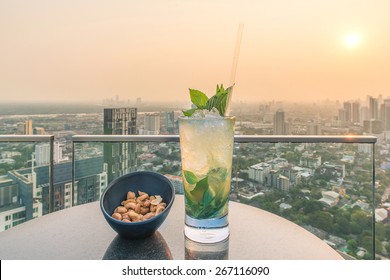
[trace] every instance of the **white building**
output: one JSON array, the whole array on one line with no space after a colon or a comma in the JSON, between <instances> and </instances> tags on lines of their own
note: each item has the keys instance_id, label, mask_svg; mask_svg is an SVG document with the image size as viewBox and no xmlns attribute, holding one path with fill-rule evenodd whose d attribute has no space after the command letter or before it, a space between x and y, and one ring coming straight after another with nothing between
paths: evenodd
<instances>
[{"instance_id":1,"label":"white building","mask_svg":"<svg viewBox=\"0 0 390 280\"><path fill-rule=\"evenodd\" d=\"M343 164L333 164L328 162L324 162L322 166L323 169L320 171L323 173L328 171L328 172L341 178L344 178L345 176L345 165Z\"/></svg>"},{"instance_id":2,"label":"white building","mask_svg":"<svg viewBox=\"0 0 390 280\"><path fill-rule=\"evenodd\" d=\"M388 212L387 210L383 208L378 208L380 209L375 209L375 221L378 222L384 222L388 217Z\"/></svg>"},{"instance_id":3,"label":"white building","mask_svg":"<svg viewBox=\"0 0 390 280\"><path fill-rule=\"evenodd\" d=\"M321 202L324 204L326 205L324 206L332 207L337 205L339 201L339 196L340 196L337 192L331 191L323 191L322 194L323 197L320 199L318 200Z\"/></svg>"},{"instance_id":4,"label":"white building","mask_svg":"<svg viewBox=\"0 0 390 280\"><path fill-rule=\"evenodd\" d=\"M142 130L142 134L147 135L156 135L160 134L160 118L159 114L155 113L144 114L144 129Z\"/></svg>"},{"instance_id":5,"label":"white building","mask_svg":"<svg viewBox=\"0 0 390 280\"><path fill-rule=\"evenodd\" d=\"M40 143L42 144L37 144L35 147L35 166L40 166L49 165L50 163L50 144L48 143ZM59 163L64 160L62 154L62 145L57 142L55 142L53 146L53 157L54 163Z\"/></svg>"},{"instance_id":6,"label":"white building","mask_svg":"<svg viewBox=\"0 0 390 280\"><path fill-rule=\"evenodd\" d=\"M271 169L272 169L270 164L266 163L259 163L254 165L253 165L248 168L248 172L249 178L263 184L265 181Z\"/></svg>"},{"instance_id":7,"label":"white building","mask_svg":"<svg viewBox=\"0 0 390 280\"><path fill-rule=\"evenodd\" d=\"M312 154L309 154L305 153L300 159L300 165L306 167L315 169L319 167L321 165L322 161L322 160L321 156Z\"/></svg>"},{"instance_id":8,"label":"white building","mask_svg":"<svg viewBox=\"0 0 390 280\"><path fill-rule=\"evenodd\" d=\"M282 158L277 158L273 159L267 162L271 164L271 168L276 170L280 170L278 169L288 166L288 161L286 159Z\"/></svg>"},{"instance_id":9,"label":"white building","mask_svg":"<svg viewBox=\"0 0 390 280\"><path fill-rule=\"evenodd\" d=\"M278 181L278 188L284 192L289 192L290 188L290 179L284 176L280 175L279 174Z\"/></svg>"}]
</instances>

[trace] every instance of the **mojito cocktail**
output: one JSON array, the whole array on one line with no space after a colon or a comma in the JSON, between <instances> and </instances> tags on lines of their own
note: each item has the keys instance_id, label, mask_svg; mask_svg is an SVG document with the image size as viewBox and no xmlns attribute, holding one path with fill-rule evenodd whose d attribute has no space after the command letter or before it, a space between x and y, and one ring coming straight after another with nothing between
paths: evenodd
<instances>
[{"instance_id":1,"label":"mojito cocktail","mask_svg":"<svg viewBox=\"0 0 390 280\"><path fill-rule=\"evenodd\" d=\"M234 132L235 117L224 117L217 115L207 115L203 116L179 117L180 141L183 179L185 195L185 209L186 213L185 224L185 235L189 238L198 242L209 243L217 242L225 239L229 236L228 225L228 207L231 179Z\"/></svg>"}]
</instances>

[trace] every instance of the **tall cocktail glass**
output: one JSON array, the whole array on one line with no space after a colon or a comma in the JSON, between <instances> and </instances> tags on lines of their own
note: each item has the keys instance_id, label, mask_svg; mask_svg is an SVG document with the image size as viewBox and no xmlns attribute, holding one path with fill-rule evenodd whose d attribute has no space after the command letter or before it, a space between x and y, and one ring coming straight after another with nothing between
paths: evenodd
<instances>
[{"instance_id":1,"label":"tall cocktail glass","mask_svg":"<svg viewBox=\"0 0 390 280\"><path fill-rule=\"evenodd\" d=\"M229 236L228 222L228 208L231 179L234 133L235 117L223 117L214 115L209 117L180 117L179 122L182 169L185 197L185 233L186 237L194 241L204 243L212 243L221 241L225 239Z\"/></svg>"}]
</instances>

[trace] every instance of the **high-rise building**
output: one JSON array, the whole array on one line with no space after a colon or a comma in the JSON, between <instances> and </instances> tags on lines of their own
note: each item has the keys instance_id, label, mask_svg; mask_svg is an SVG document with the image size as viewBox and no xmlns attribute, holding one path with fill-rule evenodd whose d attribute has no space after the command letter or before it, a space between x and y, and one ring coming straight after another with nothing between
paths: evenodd
<instances>
[{"instance_id":1,"label":"high-rise building","mask_svg":"<svg viewBox=\"0 0 390 280\"><path fill-rule=\"evenodd\" d=\"M159 114L155 113L148 113L150 114L145 114L144 119L144 127L143 134L148 135L156 135L160 134L160 118Z\"/></svg>"},{"instance_id":2,"label":"high-rise building","mask_svg":"<svg viewBox=\"0 0 390 280\"><path fill-rule=\"evenodd\" d=\"M175 132L175 122L174 113L173 111L171 112L166 112L166 120L165 118L166 124L166 129L169 134L174 134Z\"/></svg>"},{"instance_id":3,"label":"high-rise building","mask_svg":"<svg viewBox=\"0 0 390 280\"><path fill-rule=\"evenodd\" d=\"M352 119L351 119L353 123L359 123L360 121L360 103L356 101L352 103Z\"/></svg>"},{"instance_id":4,"label":"high-rise building","mask_svg":"<svg viewBox=\"0 0 390 280\"><path fill-rule=\"evenodd\" d=\"M43 166L32 167L15 170L0 178L0 232L24 222L50 213L50 173L48 164ZM61 163L53 166L54 211L61 210L72 206L72 198L75 205L97 201L107 185L107 176L102 156L85 159L76 160L74 168L75 172L75 179L74 192L72 195L72 188L73 180L71 171L73 167L71 162Z\"/></svg>"},{"instance_id":5,"label":"high-rise building","mask_svg":"<svg viewBox=\"0 0 390 280\"><path fill-rule=\"evenodd\" d=\"M136 147L136 143L104 143L104 161L107 165L107 177L109 182L118 177L135 170L137 164ZM137 119L137 108L104 108L104 135L133 135L137 134L137 127L136 123Z\"/></svg>"},{"instance_id":6,"label":"high-rise building","mask_svg":"<svg viewBox=\"0 0 390 280\"><path fill-rule=\"evenodd\" d=\"M384 102L384 130L386 131L390 131L390 99L385 99Z\"/></svg>"},{"instance_id":7,"label":"high-rise building","mask_svg":"<svg viewBox=\"0 0 390 280\"><path fill-rule=\"evenodd\" d=\"M370 119L376 119L376 121L379 117L378 102L378 100L377 99L371 96L369 96L369 105Z\"/></svg>"},{"instance_id":8,"label":"high-rise building","mask_svg":"<svg viewBox=\"0 0 390 280\"><path fill-rule=\"evenodd\" d=\"M271 165L268 163L263 162L256 164L249 167L248 170L249 178L252 180L254 180L262 184L265 183L266 179L268 175L271 170Z\"/></svg>"},{"instance_id":9,"label":"high-rise building","mask_svg":"<svg viewBox=\"0 0 390 280\"><path fill-rule=\"evenodd\" d=\"M379 115L378 113L379 117L378 120L382 121L384 124L385 116L385 104L383 103L381 103L379 107Z\"/></svg>"},{"instance_id":10,"label":"high-rise building","mask_svg":"<svg viewBox=\"0 0 390 280\"><path fill-rule=\"evenodd\" d=\"M281 175L279 175L277 179L277 186L281 191L285 192L289 192L290 188L290 179L285 176Z\"/></svg>"},{"instance_id":11,"label":"high-rise building","mask_svg":"<svg viewBox=\"0 0 390 280\"><path fill-rule=\"evenodd\" d=\"M285 130L286 125L285 124L284 111L280 110L279 110L275 113L274 118L274 135L282 135L286 134L286 128Z\"/></svg>"},{"instance_id":12,"label":"high-rise building","mask_svg":"<svg viewBox=\"0 0 390 280\"><path fill-rule=\"evenodd\" d=\"M339 109L338 112L338 120L342 122L346 122L347 120L347 116L346 111L343 107L342 109Z\"/></svg>"},{"instance_id":13,"label":"high-rise building","mask_svg":"<svg viewBox=\"0 0 390 280\"><path fill-rule=\"evenodd\" d=\"M344 102L343 106L345 111L345 121L347 122L351 122L352 118L352 106L351 102Z\"/></svg>"},{"instance_id":14,"label":"high-rise building","mask_svg":"<svg viewBox=\"0 0 390 280\"><path fill-rule=\"evenodd\" d=\"M50 163L50 144L48 143L40 143L35 146L35 166L40 166L49 165ZM62 145L57 142L55 142L53 146L53 160L55 164L59 163L64 160L63 159L63 150L62 152L63 145Z\"/></svg>"},{"instance_id":15,"label":"high-rise building","mask_svg":"<svg viewBox=\"0 0 390 280\"><path fill-rule=\"evenodd\" d=\"M27 135L31 135L33 134L32 121L33 120L26 120L24 124L24 130L23 134Z\"/></svg>"},{"instance_id":16,"label":"high-rise building","mask_svg":"<svg viewBox=\"0 0 390 280\"><path fill-rule=\"evenodd\" d=\"M363 123L363 132L373 134L379 134L383 132L383 125L382 121L373 119L371 120L365 120Z\"/></svg>"},{"instance_id":17,"label":"high-rise building","mask_svg":"<svg viewBox=\"0 0 390 280\"><path fill-rule=\"evenodd\" d=\"M370 112L368 107L364 106L365 107L361 107L360 114L360 124L363 125L364 125L364 121L369 121L370 119Z\"/></svg>"}]
</instances>

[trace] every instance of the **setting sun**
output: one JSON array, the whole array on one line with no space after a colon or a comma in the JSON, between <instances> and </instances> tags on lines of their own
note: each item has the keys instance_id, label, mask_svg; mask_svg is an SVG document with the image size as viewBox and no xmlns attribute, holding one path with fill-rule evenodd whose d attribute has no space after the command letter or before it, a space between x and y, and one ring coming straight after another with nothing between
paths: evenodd
<instances>
[{"instance_id":1,"label":"setting sun","mask_svg":"<svg viewBox=\"0 0 390 280\"><path fill-rule=\"evenodd\" d=\"M347 47L352 48L357 47L361 42L361 36L359 34L355 33L350 33L352 34L348 34L344 39L344 42Z\"/></svg>"}]
</instances>

